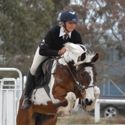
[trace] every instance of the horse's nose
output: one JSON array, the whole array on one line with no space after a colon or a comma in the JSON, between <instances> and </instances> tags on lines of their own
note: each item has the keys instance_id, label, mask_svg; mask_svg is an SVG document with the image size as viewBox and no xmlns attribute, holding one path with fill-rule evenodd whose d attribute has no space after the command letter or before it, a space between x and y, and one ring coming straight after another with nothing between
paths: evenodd
<instances>
[{"instance_id":1,"label":"horse's nose","mask_svg":"<svg viewBox=\"0 0 125 125\"><path fill-rule=\"evenodd\" d=\"M85 104L87 105L91 105L92 104L92 100L87 98L85 100Z\"/></svg>"}]
</instances>

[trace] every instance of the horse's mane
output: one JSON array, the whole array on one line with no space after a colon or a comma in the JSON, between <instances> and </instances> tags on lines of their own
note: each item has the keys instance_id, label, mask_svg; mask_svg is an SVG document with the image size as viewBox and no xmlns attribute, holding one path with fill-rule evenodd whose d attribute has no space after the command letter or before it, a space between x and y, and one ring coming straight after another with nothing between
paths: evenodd
<instances>
[{"instance_id":1,"label":"horse's mane","mask_svg":"<svg viewBox=\"0 0 125 125\"><path fill-rule=\"evenodd\" d=\"M69 42L64 45L68 51L69 51L77 55L78 53L78 55L83 53L86 52L86 47L85 46L81 44L78 44L70 43Z\"/></svg>"},{"instance_id":2,"label":"horse's mane","mask_svg":"<svg viewBox=\"0 0 125 125\"><path fill-rule=\"evenodd\" d=\"M78 44L70 43L69 42L64 45L66 49L66 51L63 56L65 58L63 58L65 61L66 62L74 61L74 63L77 63L78 59L82 54L86 52L86 47L85 46L81 44Z\"/></svg>"},{"instance_id":3,"label":"horse's mane","mask_svg":"<svg viewBox=\"0 0 125 125\"><path fill-rule=\"evenodd\" d=\"M93 60L96 60L98 58L99 54L98 53L90 52L92 51L87 51L85 54L86 58L85 56L84 60L80 61L74 65L76 65L76 66L83 63L94 63L95 61ZM94 58L94 57L95 57L96 58Z\"/></svg>"},{"instance_id":4,"label":"horse's mane","mask_svg":"<svg viewBox=\"0 0 125 125\"><path fill-rule=\"evenodd\" d=\"M86 53L86 57L84 61L87 62L91 62L91 60L95 55L97 53L91 52L90 51Z\"/></svg>"}]
</instances>

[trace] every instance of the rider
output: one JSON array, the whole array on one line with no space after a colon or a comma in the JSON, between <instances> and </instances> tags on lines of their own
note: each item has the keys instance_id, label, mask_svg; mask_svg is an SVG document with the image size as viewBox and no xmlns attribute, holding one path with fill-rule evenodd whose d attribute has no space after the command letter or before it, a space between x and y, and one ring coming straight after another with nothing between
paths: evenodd
<instances>
[{"instance_id":1,"label":"rider","mask_svg":"<svg viewBox=\"0 0 125 125\"><path fill-rule=\"evenodd\" d=\"M27 78L25 90L23 103L22 104L22 108L24 109L28 109L30 107L31 103L30 99L31 97L32 92L34 88L35 80L35 74L38 67L45 58L49 56L49 57L56 56L60 56L65 53L66 49L65 50L64 44L67 42L69 42L77 44L82 44L81 36L80 35L75 29L76 29L76 25L78 21L78 19L76 13L73 11L64 11L62 12L61 12L59 21L59 25L55 26L47 32L46 36L45 37L40 43L37 49L34 57L33 62L29 71Z\"/></svg>"}]
</instances>

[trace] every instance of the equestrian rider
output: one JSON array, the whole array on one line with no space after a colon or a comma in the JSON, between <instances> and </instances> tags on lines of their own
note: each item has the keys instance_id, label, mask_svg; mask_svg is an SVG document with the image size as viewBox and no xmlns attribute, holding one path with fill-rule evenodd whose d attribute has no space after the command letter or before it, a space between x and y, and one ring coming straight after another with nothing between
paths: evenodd
<instances>
[{"instance_id":1,"label":"equestrian rider","mask_svg":"<svg viewBox=\"0 0 125 125\"><path fill-rule=\"evenodd\" d=\"M46 57L59 56L60 56L65 53L66 49L65 50L64 44L67 42L69 42L77 44L82 44L81 36L80 35L75 29L76 29L76 25L78 21L78 19L76 13L73 11L62 11L60 15L60 25L55 26L48 31L45 37L40 43L37 49L34 57L33 62L30 69L28 74L25 88L24 99L22 104L22 108L24 109L28 109L30 107L31 103L30 99L31 97L32 92L34 88L35 80L35 74L38 67L43 61Z\"/></svg>"}]
</instances>

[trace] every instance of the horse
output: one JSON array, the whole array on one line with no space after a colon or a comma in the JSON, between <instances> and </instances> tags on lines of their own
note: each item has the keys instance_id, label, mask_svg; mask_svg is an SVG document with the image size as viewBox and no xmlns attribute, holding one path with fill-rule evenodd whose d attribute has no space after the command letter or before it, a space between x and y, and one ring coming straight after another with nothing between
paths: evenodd
<instances>
[{"instance_id":1,"label":"horse","mask_svg":"<svg viewBox=\"0 0 125 125\"><path fill-rule=\"evenodd\" d=\"M60 115L64 116L66 115L70 115L71 112L74 106L77 99L80 99L82 103L80 104L84 105L83 108L89 110L93 109L93 105L92 107L90 106L94 104L96 98L95 95L95 92L98 97L99 93L99 89L95 84L96 76L94 63L98 60L98 54L92 53L87 53L87 50L85 46L80 44L67 43L65 44L66 52L60 57L58 57L54 59L53 60L50 79L48 84L49 92L45 91L44 87L37 88L33 91L31 99L32 103L32 106L28 109L27 110L21 109L22 102L23 98L23 94L20 100L20 103L17 116L17 125L55 125L57 121L57 116ZM90 107L87 109L88 105Z\"/></svg>"}]
</instances>

